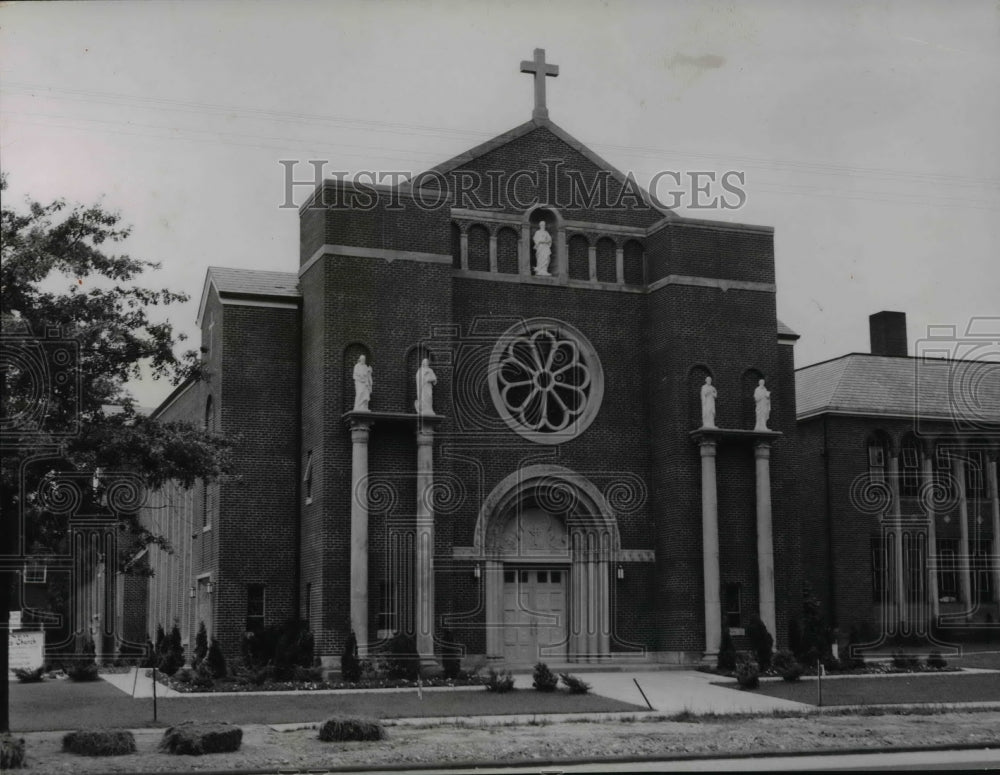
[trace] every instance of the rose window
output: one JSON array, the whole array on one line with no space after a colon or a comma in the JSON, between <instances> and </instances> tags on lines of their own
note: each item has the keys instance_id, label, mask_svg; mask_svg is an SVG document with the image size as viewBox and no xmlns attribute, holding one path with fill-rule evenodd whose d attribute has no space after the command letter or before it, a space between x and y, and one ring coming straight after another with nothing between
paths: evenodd
<instances>
[{"instance_id":1,"label":"rose window","mask_svg":"<svg viewBox=\"0 0 1000 775\"><path fill-rule=\"evenodd\" d=\"M536 319L516 326L502 336L494 349L490 373L490 387L496 407L511 428L522 435L540 443L561 443L582 433L595 417L603 392L603 376L599 360L593 348L580 333L567 324L547 319Z\"/></svg>"}]
</instances>

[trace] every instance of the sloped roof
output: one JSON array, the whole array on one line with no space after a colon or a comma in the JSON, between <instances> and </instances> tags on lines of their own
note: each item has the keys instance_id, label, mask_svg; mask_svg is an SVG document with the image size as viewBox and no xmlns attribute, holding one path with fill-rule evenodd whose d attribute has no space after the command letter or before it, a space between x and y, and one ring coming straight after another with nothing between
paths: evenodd
<instances>
[{"instance_id":1,"label":"sloped roof","mask_svg":"<svg viewBox=\"0 0 1000 775\"><path fill-rule=\"evenodd\" d=\"M1000 362L878 356L863 354L851 354L796 370L796 401L799 420L828 412L860 415L917 417L972 420L991 425L1000 425Z\"/></svg>"},{"instance_id":2,"label":"sloped roof","mask_svg":"<svg viewBox=\"0 0 1000 775\"><path fill-rule=\"evenodd\" d=\"M208 267L209 280L213 283L220 294L237 295L272 296L300 298L297 273L240 269L219 267Z\"/></svg>"},{"instance_id":3,"label":"sloped roof","mask_svg":"<svg viewBox=\"0 0 1000 775\"><path fill-rule=\"evenodd\" d=\"M465 165L520 138L541 127L545 128L600 169L609 171L613 179L624 185L627 178L626 175L549 119L532 118L520 125L431 168L427 171L444 175ZM638 186L646 205L666 218L680 218L673 210L657 205L644 187ZM400 189L406 191L412 188L409 180L400 184Z\"/></svg>"},{"instance_id":4,"label":"sloped roof","mask_svg":"<svg viewBox=\"0 0 1000 775\"><path fill-rule=\"evenodd\" d=\"M301 299L297 273L242 269L210 266L207 271L197 317L197 324L200 328L211 287L215 288L220 297L247 297L285 299Z\"/></svg>"},{"instance_id":5,"label":"sloped roof","mask_svg":"<svg viewBox=\"0 0 1000 775\"><path fill-rule=\"evenodd\" d=\"M779 336L798 339L801 336L779 319L777 319L777 332Z\"/></svg>"}]
</instances>

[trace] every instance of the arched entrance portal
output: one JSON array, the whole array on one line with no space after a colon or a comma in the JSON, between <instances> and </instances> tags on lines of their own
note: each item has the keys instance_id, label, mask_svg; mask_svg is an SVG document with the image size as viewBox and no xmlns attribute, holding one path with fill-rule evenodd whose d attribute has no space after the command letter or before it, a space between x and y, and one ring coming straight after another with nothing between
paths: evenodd
<instances>
[{"instance_id":1,"label":"arched entrance portal","mask_svg":"<svg viewBox=\"0 0 1000 775\"><path fill-rule=\"evenodd\" d=\"M542 661L598 662L610 654L611 608L611 570L619 545L617 523L601 492L584 477L560 466L540 465L524 468L503 480L484 501L476 528L476 550L485 561L486 655L512 664L527 665Z\"/></svg>"}]
</instances>

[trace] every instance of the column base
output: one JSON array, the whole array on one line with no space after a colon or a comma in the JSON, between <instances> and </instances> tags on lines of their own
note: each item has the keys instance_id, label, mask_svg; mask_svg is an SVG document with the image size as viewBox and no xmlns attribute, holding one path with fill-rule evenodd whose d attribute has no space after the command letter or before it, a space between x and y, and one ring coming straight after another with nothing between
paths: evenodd
<instances>
[{"instance_id":1,"label":"column base","mask_svg":"<svg viewBox=\"0 0 1000 775\"><path fill-rule=\"evenodd\" d=\"M700 664L706 666L716 667L718 660L718 651L713 652L711 651L705 651L701 657Z\"/></svg>"}]
</instances>

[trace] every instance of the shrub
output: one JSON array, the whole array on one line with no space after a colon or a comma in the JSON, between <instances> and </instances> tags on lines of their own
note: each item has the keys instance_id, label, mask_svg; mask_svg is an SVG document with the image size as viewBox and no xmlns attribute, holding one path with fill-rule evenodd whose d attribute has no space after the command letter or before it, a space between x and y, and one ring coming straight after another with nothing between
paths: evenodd
<instances>
[{"instance_id":1,"label":"shrub","mask_svg":"<svg viewBox=\"0 0 1000 775\"><path fill-rule=\"evenodd\" d=\"M81 730L68 733L63 737L62 746L63 751L88 756L114 756L128 754L137 752L133 733L127 730Z\"/></svg>"},{"instance_id":2,"label":"shrub","mask_svg":"<svg viewBox=\"0 0 1000 775\"><path fill-rule=\"evenodd\" d=\"M386 735L384 727L377 721L365 718L352 718L334 717L324 722L319 729L319 740L326 742L359 741L373 741L385 739Z\"/></svg>"},{"instance_id":3,"label":"shrub","mask_svg":"<svg viewBox=\"0 0 1000 775\"><path fill-rule=\"evenodd\" d=\"M201 662L193 672L185 668L183 668L175 674L175 678L185 672L189 674L189 681L193 687L204 690L211 689L214 685L214 681L215 677L207 660Z\"/></svg>"},{"instance_id":4,"label":"shrub","mask_svg":"<svg viewBox=\"0 0 1000 775\"><path fill-rule=\"evenodd\" d=\"M13 737L7 733L0 733L0 772L5 772L10 769L21 768L25 766L25 744L23 739Z\"/></svg>"},{"instance_id":5,"label":"shrub","mask_svg":"<svg viewBox=\"0 0 1000 775\"><path fill-rule=\"evenodd\" d=\"M226 661L219 642L214 636L211 640L211 644L204 662L213 678L224 678L228 673Z\"/></svg>"},{"instance_id":6,"label":"shrub","mask_svg":"<svg viewBox=\"0 0 1000 775\"><path fill-rule=\"evenodd\" d=\"M94 662L76 663L66 671L70 680L78 682L87 682L99 680L98 665Z\"/></svg>"},{"instance_id":7,"label":"shrub","mask_svg":"<svg viewBox=\"0 0 1000 775\"><path fill-rule=\"evenodd\" d=\"M486 691L498 693L505 693L511 691L514 687L514 679L510 672L499 673L491 667L485 684Z\"/></svg>"},{"instance_id":8,"label":"shrub","mask_svg":"<svg viewBox=\"0 0 1000 775\"><path fill-rule=\"evenodd\" d=\"M930 653L926 660L927 667L933 669L942 669L947 667L947 662L943 657L940 652L935 650Z\"/></svg>"},{"instance_id":9,"label":"shrub","mask_svg":"<svg viewBox=\"0 0 1000 775\"><path fill-rule=\"evenodd\" d=\"M771 665L774 639L759 616L752 616L747 629L747 635L761 670L767 670Z\"/></svg>"},{"instance_id":10,"label":"shrub","mask_svg":"<svg viewBox=\"0 0 1000 775\"><path fill-rule=\"evenodd\" d=\"M820 601L813 593L810 586L806 585L803 590L802 610L790 628L790 644L797 659L805 665L814 666L830 652L830 633L823 615Z\"/></svg>"},{"instance_id":11,"label":"shrub","mask_svg":"<svg viewBox=\"0 0 1000 775\"><path fill-rule=\"evenodd\" d=\"M180 628L176 625L172 628L171 635L160 638L163 632L162 627L158 627L158 644L157 651L158 659L157 668L166 675L171 676L185 664Z\"/></svg>"},{"instance_id":12,"label":"shrub","mask_svg":"<svg viewBox=\"0 0 1000 775\"><path fill-rule=\"evenodd\" d=\"M17 679L21 683L33 683L42 682L45 671L43 665L36 668L15 668L13 671Z\"/></svg>"},{"instance_id":13,"label":"shrub","mask_svg":"<svg viewBox=\"0 0 1000 775\"><path fill-rule=\"evenodd\" d=\"M167 729L159 745L161 751L178 755L199 755L211 753L233 752L239 749L242 741L242 728L223 722L199 722L187 721Z\"/></svg>"},{"instance_id":14,"label":"shrub","mask_svg":"<svg viewBox=\"0 0 1000 775\"><path fill-rule=\"evenodd\" d=\"M919 668L919 658L913 655L909 655L902 651L898 650L892 652L892 664L894 668L902 670L911 670Z\"/></svg>"},{"instance_id":15,"label":"shrub","mask_svg":"<svg viewBox=\"0 0 1000 775\"><path fill-rule=\"evenodd\" d=\"M559 682L559 677L552 673L545 663L540 662L534 667L533 678L533 687L537 690L543 692L552 692L556 690Z\"/></svg>"},{"instance_id":16,"label":"shrub","mask_svg":"<svg viewBox=\"0 0 1000 775\"><path fill-rule=\"evenodd\" d=\"M735 676L740 687L744 689L756 689L759 685L759 667L755 659L749 656L741 656L737 663L735 670Z\"/></svg>"},{"instance_id":17,"label":"shrub","mask_svg":"<svg viewBox=\"0 0 1000 775\"><path fill-rule=\"evenodd\" d=\"M206 627L204 621L201 621L197 632L194 652L193 657L193 665L196 669L206 657L208 653L208 639Z\"/></svg>"},{"instance_id":18,"label":"shrub","mask_svg":"<svg viewBox=\"0 0 1000 775\"><path fill-rule=\"evenodd\" d=\"M731 671L735 668L736 664L737 653L727 626L723 626L719 653L717 659L717 668L721 671Z\"/></svg>"},{"instance_id":19,"label":"shrub","mask_svg":"<svg viewBox=\"0 0 1000 775\"><path fill-rule=\"evenodd\" d=\"M246 632L241 641L241 653L244 664L249 668L259 669L271 664L274 669L274 677L278 680L290 680L297 666L312 667L314 655L314 639L307 623L297 620L289 620L280 625L271 625L254 632Z\"/></svg>"},{"instance_id":20,"label":"shrub","mask_svg":"<svg viewBox=\"0 0 1000 775\"><path fill-rule=\"evenodd\" d=\"M341 657L341 673L343 680L350 682L356 682L360 680L361 676L361 666L358 655L357 639L355 633L351 631L346 641L343 653Z\"/></svg>"},{"instance_id":21,"label":"shrub","mask_svg":"<svg viewBox=\"0 0 1000 775\"><path fill-rule=\"evenodd\" d=\"M319 683L324 680L322 667L309 667L295 666L293 673L293 680L297 682L306 683Z\"/></svg>"},{"instance_id":22,"label":"shrub","mask_svg":"<svg viewBox=\"0 0 1000 775\"><path fill-rule=\"evenodd\" d=\"M399 633L389 642L388 674L390 678L414 680L419 676L420 667L415 638L409 634Z\"/></svg>"},{"instance_id":23,"label":"shrub","mask_svg":"<svg viewBox=\"0 0 1000 775\"><path fill-rule=\"evenodd\" d=\"M192 683L195 677L195 672L189 668L185 667L179 670L174 674L173 679L178 682L184 684Z\"/></svg>"},{"instance_id":24,"label":"shrub","mask_svg":"<svg viewBox=\"0 0 1000 775\"><path fill-rule=\"evenodd\" d=\"M147 639L143 655L139 666L143 668L152 668L156 663L156 652L154 644L151 640Z\"/></svg>"},{"instance_id":25,"label":"shrub","mask_svg":"<svg viewBox=\"0 0 1000 775\"><path fill-rule=\"evenodd\" d=\"M774 654L772 661L772 668L776 670L783 680L790 682L798 681L804 673L804 668L795 658L791 651L787 650L780 650Z\"/></svg>"},{"instance_id":26,"label":"shrub","mask_svg":"<svg viewBox=\"0 0 1000 775\"><path fill-rule=\"evenodd\" d=\"M460 669L462 649L461 645L456 642L452 633L450 630L445 630L442 635L443 640L442 651L442 666L445 679L457 679L460 673Z\"/></svg>"},{"instance_id":27,"label":"shrub","mask_svg":"<svg viewBox=\"0 0 1000 775\"><path fill-rule=\"evenodd\" d=\"M560 677L563 683L568 689L571 694L585 694L589 692L591 688L590 684L585 682L577 677L570 674L561 673Z\"/></svg>"}]
</instances>

